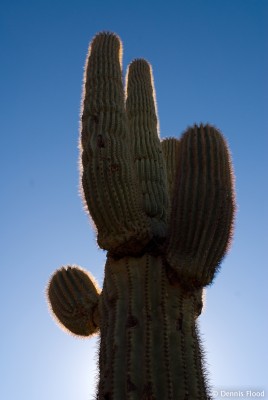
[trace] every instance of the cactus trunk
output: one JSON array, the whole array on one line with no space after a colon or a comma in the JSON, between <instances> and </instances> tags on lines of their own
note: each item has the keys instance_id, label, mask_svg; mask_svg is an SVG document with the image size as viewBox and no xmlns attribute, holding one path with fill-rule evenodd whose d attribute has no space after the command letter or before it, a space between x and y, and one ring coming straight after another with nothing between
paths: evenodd
<instances>
[{"instance_id":1,"label":"cactus trunk","mask_svg":"<svg viewBox=\"0 0 268 400\"><path fill-rule=\"evenodd\" d=\"M154 256L146 254L140 257L125 257L118 260L108 257L105 272L105 279L100 304L101 324L100 322L101 338L99 365L100 369L99 388L99 400L118 399L148 400L157 399L162 400L189 399L208 399L206 384L202 367L201 353L196 322L201 306L201 291L195 291L187 292L181 288L177 282L168 280L167 268L161 256Z\"/></svg>"}]
</instances>

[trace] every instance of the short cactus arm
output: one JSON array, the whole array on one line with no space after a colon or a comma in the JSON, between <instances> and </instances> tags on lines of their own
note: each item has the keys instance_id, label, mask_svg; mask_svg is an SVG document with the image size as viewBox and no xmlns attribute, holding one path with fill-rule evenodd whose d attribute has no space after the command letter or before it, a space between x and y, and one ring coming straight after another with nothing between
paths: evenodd
<instances>
[{"instance_id":1,"label":"short cactus arm","mask_svg":"<svg viewBox=\"0 0 268 400\"><path fill-rule=\"evenodd\" d=\"M51 278L47 290L47 295L48 301L52 314L63 329L73 334L81 336L89 336L99 331L99 305L100 289L92 276L86 271L80 268L67 266L56 271Z\"/></svg>"},{"instance_id":2,"label":"short cactus arm","mask_svg":"<svg viewBox=\"0 0 268 400\"><path fill-rule=\"evenodd\" d=\"M178 152L174 150L174 165L176 165L175 183L173 188L171 218L169 236L167 241L166 254L167 261L176 272L181 282L188 287L202 287L211 283L220 263L228 248L232 235L235 207L232 166L228 147L221 133L216 129L208 125L204 126L189 128L180 140ZM175 141L172 146L177 146Z\"/></svg>"}]
</instances>

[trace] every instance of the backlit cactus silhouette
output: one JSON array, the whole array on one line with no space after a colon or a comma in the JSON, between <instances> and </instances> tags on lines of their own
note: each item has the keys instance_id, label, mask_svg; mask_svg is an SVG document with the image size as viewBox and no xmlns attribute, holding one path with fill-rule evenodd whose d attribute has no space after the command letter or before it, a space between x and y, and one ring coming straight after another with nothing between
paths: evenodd
<instances>
[{"instance_id":1,"label":"backlit cactus silhouette","mask_svg":"<svg viewBox=\"0 0 268 400\"><path fill-rule=\"evenodd\" d=\"M68 330L77 335L88 336L100 332L98 400L201 400L210 398L204 370L196 320L202 309L202 288L210 284L230 243L235 209L232 170L229 152L224 139L218 130L208 125L194 126L186 131L179 140L173 138L160 141L151 66L143 59L133 61L128 68L125 94L122 81L122 45L118 37L111 33L100 33L92 40L86 65L81 130L81 183L85 204L96 226L98 245L108 251L103 287L101 292L90 275L79 267L64 267L55 272L48 286L48 297L51 309L56 319Z\"/></svg>"}]
</instances>

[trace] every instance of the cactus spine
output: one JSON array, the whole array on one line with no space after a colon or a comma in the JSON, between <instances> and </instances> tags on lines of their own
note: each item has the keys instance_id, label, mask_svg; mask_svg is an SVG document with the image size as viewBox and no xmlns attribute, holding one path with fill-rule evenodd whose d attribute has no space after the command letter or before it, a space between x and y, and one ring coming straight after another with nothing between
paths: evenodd
<instances>
[{"instance_id":1,"label":"cactus spine","mask_svg":"<svg viewBox=\"0 0 268 400\"><path fill-rule=\"evenodd\" d=\"M74 334L88 336L100 331L99 373L98 400L200 400L211 399L206 382L196 320L202 309L202 289L211 283L231 240L235 206L232 169L229 152L224 139L217 129L209 125L189 127L180 140L170 138L160 141L151 66L144 60L134 60L128 68L125 98L122 80L122 43L115 34L101 33L95 37L91 44L86 66L81 131L81 183L85 204L97 228L99 246L108 251L103 288L101 293L88 273L76 267L61 268L53 276L48 287L48 297L51 308L58 321Z\"/></svg>"}]
</instances>

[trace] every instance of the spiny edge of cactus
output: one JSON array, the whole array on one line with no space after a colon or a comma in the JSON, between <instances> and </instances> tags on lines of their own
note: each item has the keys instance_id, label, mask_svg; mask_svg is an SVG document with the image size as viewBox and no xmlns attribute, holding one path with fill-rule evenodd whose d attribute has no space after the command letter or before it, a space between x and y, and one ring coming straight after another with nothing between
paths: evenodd
<instances>
[{"instance_id":1,"label":"spiny edge of cactus","mask_svg":"<svg viewBox=\"0 0 268 400\"><path fill-rule=\"evenodd\" d=\"M93 49L94 51L94 45L99 45L101 41L102 42L109 40L113 40L115 45L120 47L119 48L120 59L120 63L122 66L123 47L123 43L119 35L113 32L107 30L106 32L105 30L97 33L92 39L89 44L87 58L92 50Z\"/></svg>"},{"instance_id":2,"label":"spiny edge of cactus","mask_svg":"<svg viewBox=\"0 0 268 400\"><path fill-rule=\"evenodd\" d=\"M202 336L201 335L198 321L196 321L195 328L195 334L199 345L200 361L200 367L202 371L203 379L203 381L207 396L207 400L213 400L212 391L212 387L210 381L210 377L208 369L208 365L207 354L204 348Z\"/></svg>"}]
</instances>

